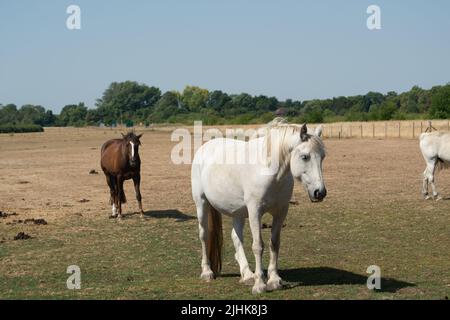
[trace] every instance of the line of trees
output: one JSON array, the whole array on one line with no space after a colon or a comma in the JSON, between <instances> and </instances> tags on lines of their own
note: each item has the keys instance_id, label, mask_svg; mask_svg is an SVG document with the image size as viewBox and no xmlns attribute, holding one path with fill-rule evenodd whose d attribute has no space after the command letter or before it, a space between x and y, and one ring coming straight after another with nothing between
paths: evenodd
<instances>
[{"instance_id":1,"label":"line of trees","mask_svg":"<svg viewBox=\"0 0 450 320\"><path fill-rule=\"evenodd\" d=\"M191 123L195 120L201 120L206 124L231 124L264 123L269 121L275 116L284 116L294 122L300 123L305 122L311 123L345 121L359 121L421 119L425 118L440 119L450 118L450 84L434 87L428 90L415 86L409 91L399 94L390 91L386 94L372 92L362 95L303 101L291 100L280 101L276 98L262 95L252 96L246 93L236 94L228 94L219 90L211 91L193 86L187 86L182 92L170 91L163 93L159 88L131 81L111 83L93 108L89 108L83 103L63 106L60 115L54 115L52 111L38 105L25 105L19 108L15 104L0 105L0 125L21 126L31 125L44 126L79 126L104 124L109 126L119 124L129 125L159 123Z\"/></svg>"}]
</instances>

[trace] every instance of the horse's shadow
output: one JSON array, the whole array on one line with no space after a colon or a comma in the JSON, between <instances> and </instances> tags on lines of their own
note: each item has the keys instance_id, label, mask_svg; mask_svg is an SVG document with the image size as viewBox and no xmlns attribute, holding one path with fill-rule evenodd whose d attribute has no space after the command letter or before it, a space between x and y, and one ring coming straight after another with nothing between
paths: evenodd
<instances>
[{"instance_id":1,"label":"horse's shadow","mask_svg":"<svg viewBox=\"0 0 450 320\"><path fill-rule=\"evenodd\" d=\"M146 211L144 214L145 217L152 218L168 218L173 219L177 222L181 222L190 220L195 219L195 217L187 215L175 209L169 209L167 210L154 210Z\"/></svg>"},{"instance_id":2,"label":"horse's shadow","mask_svg":"<svg viewBox=\"0 0 450 320\"><path fill-rule=\"evenodd\" d=\"M307 286L343 285L357 285L366 286L369 274L366 276L343 270L327 267L319 267L315 268L304 268L279 270L279 274L283 281L283 289L288 290L296 287ZM394 279L381 277L381 289L375 291L394 293L403 288L417 286L414 284ZM239 274L223 274L222 277L239 277Z\"/></svg>"},{"instance_id":3,"label":"horse's shadow","mask_svg":"<svg viewBox=\"0 0 450 320\"><path fill-rule=\"evenodd\" d=\"M315 268L304 268L280 270L279 273L284 282L283 288L289 289L301 286L341 285L359 285L366 286L369 275L362 275L347 271L328 267L319 267ZM402 281L390 278L381 277L381 289L375 291L380 292L388 292L393 293L405 287L414 287L415 284Z\"/></svg>"},{"instance_id":4,"label":"horse's shadow","mask_svg":"<svg viewBox=\"0 0 450 320\"><path fill-rule=\"evenodd\" d=\"M193 219L195 219L195 217L187 215L175 209L170 209L166 210L152 210L144 212L144 218L157 218L155 219L166 218L173 219L177 222L182 222L187 221ZM130 213L126 213L122 214L123 218L127 219L131 218L135 216L139 216L141 214L138 212L134 212Z\"/></svg>"}]
</instances>

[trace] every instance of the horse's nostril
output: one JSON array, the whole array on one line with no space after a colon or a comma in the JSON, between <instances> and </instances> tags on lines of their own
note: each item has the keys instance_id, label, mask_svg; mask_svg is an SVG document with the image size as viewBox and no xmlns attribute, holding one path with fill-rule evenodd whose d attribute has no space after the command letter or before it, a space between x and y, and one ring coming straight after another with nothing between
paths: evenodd
<instances>
[{"instance_id":1,"label":"horse's nostril","mask_svg":"<svg viewBox=\"0 0 450 320\"><path fill-rule=\"evenodd\" d=\"M314 195L315 199L319 199L320 193L319 189L317 189L314 191Z\"/></svg>"}]
</instances>

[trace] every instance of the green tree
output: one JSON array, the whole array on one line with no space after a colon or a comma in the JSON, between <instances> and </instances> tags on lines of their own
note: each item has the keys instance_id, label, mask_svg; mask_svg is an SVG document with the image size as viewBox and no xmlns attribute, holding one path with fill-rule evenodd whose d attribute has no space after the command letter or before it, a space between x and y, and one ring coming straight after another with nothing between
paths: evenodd
<instances>
[{"instance_id":1,"label":"green tree","mask_svg":"<svg viewBox=\"0 0 450 320\"><path fill-rule=\"evenodd\" d=\"M150 115L148 120L152 122L167 122L168 118L176 115L180 113L186 112L186 109L182 105L180 100L179 93L174 91L171 91L164 93L160 100L156 104L153 113Z\"/></svg>"},{"instance_id":2,"label":"green tree","mask_svg":"<svg viewBox=\"0 0 450 320\"><path fill-rule=\"evenodd\" d=\"M18 113L17 106L13 104L8 104L4 106L0 106L0 124L16 124L18 120Z\"/></svg>"},{"instance_id":3,"label":"green tree","mask_svg":"<svg viewBox=\"0 0 450 320\"><path fill-rule=\"evenodd\" d=\"M28 105L23 105L18 111L17 117L20 123L27 124L34 124L43 125L46 115L46 111L44 107L38 105L34 105L26 104Z\"/></svg>"},{"instance_id":4,"label":"green tree","mask_svg":"<svg viewBox=\"0 0 450 320\"><path fill-rule=\"evenodd\" d=\"M155 87L152 87L132 81L126 81L124 82L113 82L104 92L101 99L98 99L96 104L99 113L106 123L110 124L114 122L121 121L121 122L144 116L149 113L161 96L161 90ZM136 119L140 121L145 119ZM147 109L147 112L142 111Z\"/></svg>"},{"instance_id":5,"label":"green tree","mask_svg":"<svg viewBox=\"0 0 450 320\"><path fill-rule=\"evenodd\" d=\"M446 119L450 118L450 84L442 87L434 93L431 99L430 117L436 119Z\"/></svg>"},{"instance_id":6,"label":"green tree","mask_svg":"<svg viewBox=\"0 0 450 320\"><path fill-rule=\"evenodd\" d=\"M227 107L231 105L231 99L228 94L221 92L223 91L216 90L214 91L209 93L209 95L207 103L207 108L209 108L221 114L223 114L223 113Z\"/></svg>"},{"instance_id":7,"label":"green tree","mask_svg":"<svg viewBox=\"0 0 450 320\"><path fill-rule=\"evenodd\" d=\"M187 108L190 112L199 112L201 109L206 108L207 102L208 102L209 94L208 90L204 89L194 86L187 86L184 90L182 94L181 99L183 106Z\"/></svg>"},{"instance_id":8,"label":"green tree","mask_svg":"<svg viewBox=\"0 0 450 320\"><path fill-rule=\"evenodd\" d=\"M63 126L82 126L86 124L86 118L88 110L84 103L80 103L76 105L67 105L63 108L59 117L59 124Z\"/></svg>"}]
</instances>

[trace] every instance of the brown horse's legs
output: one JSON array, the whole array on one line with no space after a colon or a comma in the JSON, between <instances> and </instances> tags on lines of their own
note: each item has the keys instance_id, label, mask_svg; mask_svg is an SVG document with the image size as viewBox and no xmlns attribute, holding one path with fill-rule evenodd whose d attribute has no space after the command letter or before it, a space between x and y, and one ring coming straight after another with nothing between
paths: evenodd
<instances>
[{"instance_id":1,"label":"brown horse's legs","mask_svg":"<svg viewBox=\"0 0 450 320\"><path fill-rule=\"evenodd\" d=\"M144 214L144 212L142 206L142 199L140 191L140 174L133 176L134 188L135 186L136 199L137 199L140 211L140 217L143 218Z\"/></svg>"},{"instance_id":2,"label":"brown horse's legs","mask_svg":"<svg viewBox=\"0 0 450 320\"><path fill-rule=\"evenodd\" d=\"M117 191L116 196L118 204L117 209L118 207L118 218L121 219L122 217L122 203L125 203L126 201L123 188L124 180L121 176L118 176L117 179Z\"/></svg>"},{"instance_id":3,"label":"brown horse's legs","mask_svg":"<svg viewBox=\"0 0 450 320\"><path fill-rule=\"evenodd\" d=\"M117 208L115 200L115 178L112 176L108 174L106 174L106 177L107 183L110 189L110 204L114 206L113 207L111 217L115 217L116 215L116 208Z\"/></svg>"}]
</instances>

